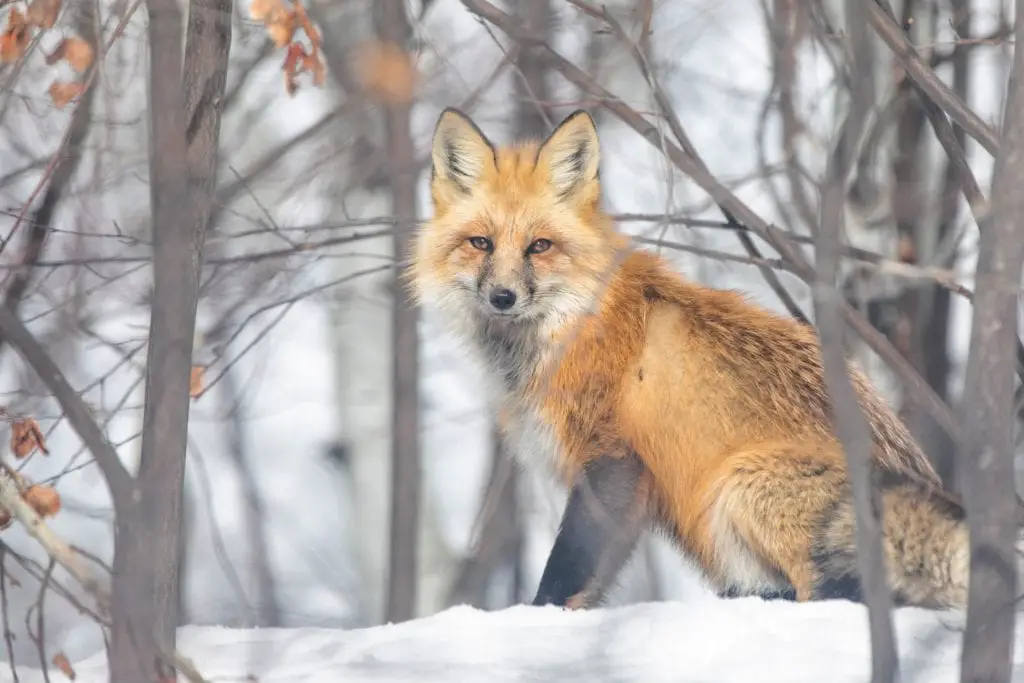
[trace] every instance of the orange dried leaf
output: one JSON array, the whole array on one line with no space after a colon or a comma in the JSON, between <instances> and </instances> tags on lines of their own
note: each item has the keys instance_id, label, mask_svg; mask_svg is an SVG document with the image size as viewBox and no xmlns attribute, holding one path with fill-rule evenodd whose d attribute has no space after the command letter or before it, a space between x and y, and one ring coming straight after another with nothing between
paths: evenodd
<instances>
[{"instance_id":1,"label":"orange dried leaf","mask_svg":"<svg viewBox=\"0 0 1024 683\"><path fill-rule=\"evenodd\" d=\"M266 21L282 11L286 11L281 0L253 0L250 4L250 14L255 21Z\"/></svg>"},{"instance_id":2,"label":"orange dried leaf","mask_svg":"<svg viewBox=\"0 0 1024 683\"><path fill-rule=\"evenodd\" d=\"M53 665L61 671L65 675L72 680L76 680L76 674L67 657L62 653L56 653L52 660Z\"/></svg>"},{"instance_id":3,"label":"orange dried leaf","mask_svg":"<svg viewBox=\"0 0 1024 683\"><path fill-rule=\"evenodd\" d=\"M21 56L22 50L15 35L7 33L0 35L0 63L6 63L15 61Z\"/></svg>"},{"instance_id":4,"label":"orange dried leaf","mask_svg":"<svg viewBox=\"0 0 1024 683\"><path fill-rule=\"evenodd\" d=\"M391 43L370 42L362 47L357 54L356 73L361 85L371 97L381 102L392 104L407 103L412 100L416 82L416 71L410 56L398 45Z\"/></svg>"},{"instance_id":5,"label":"orange dried leaf","mask_svg":"<svg viewBox=\"0 0 1024 683\"><path fill-rule=\"evenodd\" d=\"M37 422L32 418L17 419L12 423L10 449L16 458L21 459L26 457L37 449L43 453L48 454L43 434Z\"/></svg>"},{"instance_id":6,"label":"orange dried leaf","mask_svg":"<svg viewBox=\"0 0 1024 683\"><path fill-rule=\"evenodd\" d=\"M276 46L280 48L285 46L292 40L296 27L296 12L284 6L281 0L253 0L250 6L250 13L253 18L263 22Z\"/></svg>"},{"instance_id":7,"label":"orange dried leaf","mask_svg":"<svg viewBox=\"0 0 1024 683\"><path fill-rule=\"evenodd\" d=\"M325 68L323 62L315 51L313 54L307 55L303 58L303 68L311 72L314 84L318 87L322 87L325 82Z\"/></svg>"},{"instance_id":8,"label":"orange dried leaf","mask_svg":"<svg viewBox=\"0 0 1024 683\"><path fill-rule=\"evenodd\" d=\"M199 397L202 393L204 389L204 380L205 366L193 366L191 370L190 379L190 397L194 399Z\"/></svg>"},{"instance_id":9,"label":"orange dried leaf","mask_svg":"<svg viewBox=\"0 0 1024 683\"><path fill-rule=\"evenodd\" d=\"M42 517L52 517L60 510L61 504L60 496L55 489L42 485L32 485L24 492L23 497L26 502Z\"/></svg>"},{"instance_id":10,"label":"orange dried leaf","mask_svg":"<svg viewBox=\"0 0 1024 683\"><path fill-rule=\"evenodd\" d=\"M83 90L82 84L75 82L64 82L56 81L49 87L49 94L54 104L58 109L62 109L69 103L82 94Z\"/></svg>"},{"instance_id":11,"label":"orange dried leaf","mask_svg":"<svg viewBox=\"0 0 1024 683\"><path fill-rule=\"evenodd\" d=\"M0 64L14 61L21 57L30 40L29 27L26 22L25 16L15 7L9 11L7 25L0 37Z\"/></svg>"},{"instance_id":12,"label":"orange dried leaf","mask_svg":"<svg viewBox=\"0 0 1024 683\"><path fill-rule=\"evenodd\" d=\"M300 65L307 55L304 47L298 43L291 43L288 47L283 68L286 71L296 72L300 69Z\"/></svg>"},{"instance_id":13,"label":"orange dried leaf","mask_svg":"<svg viewBox=\"0 0 1024 683\"><path fill-rule=\"evenodd\" d=\"M288 44L292 39L294 35L294 26L286 22L278 22L270 25L267 30L276 47L280 48Z\"/></svg>"},{"instance_id":14,"label":"orange dried leaf","mask_svg":"<svg viewBox=\"0 0 1024 683\"><path fill-rule=\"evenodd\" d=\"M32 25L47 29L52 28L55 24L61 8L62 3L61 0L32 0L27 10L28 20Z\"/></svg>"},{"instance_id":15,"label":"orange dried leaf","mask_svg":"<svg viewBox=\"0 0 1024 683\"><path fill-rule=\"evenodd\" d=\"M315 53L317 49L322 46L322 38L317 28L310 22L307 19L303 26L304 31L307 35L313 48Z\"/></svg>"},{"instance_id":16,"label":"orange dried leaf","mask_svg":"<svg viewBox=\"0 0 1024 683\"><path fill-rule=\"evenodd\" d=\"M64 59L77 72L83 72L91 65L93 58L93 51L91 45L83 39L78 37L73 37L62 40L55 49L46 59L47 64L53 64Z\"/></svg>"},{"instance_id":17,"label":"orange dried leaf","mask_svg":"<svg viewBox=\"0 0 1024 683\"><path fill-rule=\"evenodd\" d=\"M292 43L288 47L282 69L284 73L286 90L289 95L293 95L297 88L296 78L302 70L307 54L304 47L298 43Z\"/></svg>"}]
</instances>

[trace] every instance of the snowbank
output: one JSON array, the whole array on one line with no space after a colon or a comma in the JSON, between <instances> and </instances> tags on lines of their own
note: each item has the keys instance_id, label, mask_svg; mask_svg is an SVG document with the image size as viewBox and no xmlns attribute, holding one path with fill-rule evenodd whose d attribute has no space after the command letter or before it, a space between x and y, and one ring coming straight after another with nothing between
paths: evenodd
<instances>
[{"instance_id":1,"label":"snowbank","mask_svg":"<svg viewBox=\"0 0 1024 683\"><path fill-rule=\"evenodd\" d=\"M277 681L493 683L517 681L612 683L709 682L864 683L870 679L867 612L862 606L842 601L801 604L750 598L725 600L709 597L687 602L652 603L583 612L519 606L492 613L461 606L409 623L349 631L310 629L244 631L223 628L191 627L182 629L179 646L211 681L237 681L251 673L262 683ZM904 608L894 613L905 683L953 683L958 680L962 613ZM85 661L73 663L81 683L106 683L105 654L99 653ZM1024 637L1018 637L1015 653L1017 680L1024 680ZM18 668L23 683L43 683L41 671ZM53 680L67 680L54 670Z\"/></svg>"}]
</instances>

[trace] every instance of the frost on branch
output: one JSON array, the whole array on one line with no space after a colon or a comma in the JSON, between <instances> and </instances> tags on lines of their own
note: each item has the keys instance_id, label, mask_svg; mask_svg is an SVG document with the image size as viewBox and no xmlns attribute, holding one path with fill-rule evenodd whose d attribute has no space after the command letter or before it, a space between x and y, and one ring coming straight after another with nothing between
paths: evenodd
<instances>
[{"instance_id":1,"label":"frost on branch","mask_svg":"<svg viewBox=\"0 0 1024 683\"><path fill-rule=\"evenodd\" d=\"M278 48L287 46L282 68L285 80L285 89L289 95L294 95L298 87L297 77L304 72L310 72L314 86L323 87L325 80L325 68L320 49L322 45L322 37L309 18L300 0L251 0L250 13L253 19L263 22L271 39ZM305 34L309 43L309 49L295 39L299 29Z\"/></svg>"},{"instance_id":2,"label":"frost on branch","mask_svg":"<svg viewBox=\"0 0 1024 683\"><path fill-rule=\"evenodd\" d=\"M24 57L30 43L55 25L61 8L61 0L32 0L25 8L21 2L12 3L7 15L6 23L0 37L0 63L14 62ZM46 56L46 64L52 66L65 60L75 73L81 75L89 68L94 58L92 45L80 37L72 36L61 40L53 52ZM81 80L69 81L56 80L50 85L49 94L55 106L60 109L81 95L85 86Z\"/></svg>"}]
</instances>

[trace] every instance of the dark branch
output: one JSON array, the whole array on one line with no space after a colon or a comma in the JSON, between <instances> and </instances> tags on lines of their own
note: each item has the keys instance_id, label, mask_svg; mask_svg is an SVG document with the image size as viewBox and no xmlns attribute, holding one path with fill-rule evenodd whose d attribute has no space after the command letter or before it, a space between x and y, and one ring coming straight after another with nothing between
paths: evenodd
<instances>
[{"instance_id":1,"label":"dark branch","mask_svg":"<svg viewBox=\"0 0 1024 683\"><path fill-rule=\"evenodd\" d=\"M134 487L133 479L121 462L115 450L101 430L92 414L79 394L69 383L64 375L40 343L9 308L0 304L0 333L34 370L61 406L69 422L94 457L110 489L115 512L122 508L126 502L131 500Z\"/></svg>"},{"instance_id":2,"label":"dark branch","mask_svg":"<svg viewBox=\"0 0 1024 683\"><path fill-rule=\"evenodd\" d=\"M991 154L995 155L998 148L998 142L996 134L969 106L926 65L903 34L900 28L891 15L880 3L887 0L859 0L867 4L867 18L869 23L918 86L959 125Z\"/></svg>"},{"instance_id":3,"label":"dark branch","mask_svg":"<svg viewBox=\"0 0 1024 683\"><path fill-rule=\"evenodd\" d=\"M994 169L991 214L980 221L971 340L962 402L965 436L958 453L958 466L970 529L971 556L967 616L961 663L961 681L1009 682L1011 678L1018 565L1014 455L1014 371L1017 353L1018 305L1021 272L1024 265L1024 195L1019 191L1024 178L1024 63L1024 50L1016 49L1004 113L1004 130ZM1024 23L1018 19L1015 30L1016 45L1024 45Z\"/></svg>"},{"instance_id":4,"label":"dark branch","mask_svg":"<svg viewBox=\"0 0 1024 683\"><path fill-rule=\"evenodd\" d=\"M871 467L872 438L870 425L858 402L856 392L849 376L843 348L842 297L835 286L840 254L839 248L846 194L844 181L855 159L855 149L873 100L868 84L856 75L870 70L869 54L865 54L866 29L860 3L854 2L847 6L850 34L854 49L850 109L828 163L816 255L816 281L812 289L826 385L833 407L836 432L846 456L855 510L857 559L861 587L869 612L872 653L872 683L891 683L898 674L898 660L891 616L892 602L884 560L880 519L875 512L882 510L877 489L872 486Z\"/></svg>"}]
</instances>

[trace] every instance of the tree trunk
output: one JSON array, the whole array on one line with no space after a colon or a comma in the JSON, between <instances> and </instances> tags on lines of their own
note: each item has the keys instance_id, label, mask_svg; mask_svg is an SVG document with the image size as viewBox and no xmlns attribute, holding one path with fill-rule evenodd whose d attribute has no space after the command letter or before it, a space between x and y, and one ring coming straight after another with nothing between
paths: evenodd
<instances>
[{"instance_id":1,"label":"tree trunk","mask_svg":"<svg viewBox=\"0 0 1024 683\"><path fill-rule=\"evenodd\" d=\"M898 676L898 660L891 615L892 599L886 576L881 530L879 493L872 480L871 431L848 374L842 339L841 301L835 282L839 261L840 239L847 193L843 182L855 160L854 153L868 112L875 102L869 82L853 77L850 90L851 104L835 149L828 161L826 184L822 197L821 224L816 240L816 270L813 291L815 314L820 339L823 369L837 433L847 460L855 512L857 568L869 618L872 662L871 683L891 683ZM852 75L866 73L870 67L867 28L862 3L852 3L847 6L848 31L853 49Z\"/></svg>"},{"instance_id":2,"label":"tree trunk","mask_svg":"<svg viewBox=\"0 0 1024 683\"><path fill-rule=\"evenodd\" d=\"M1014 548L1017 536L1014 464L1014 394L1017 345L1019 283L1024 259L1024 195L1018 190L1024 181L1024 54L1024 22L1018 21L1014 31L1017 46L1004 113L1003 133L995 164L990 216L981 220L970 350L967 364L963 405L965 441L959 453L958 466L970 528L971 553L969 599L961 665L961 681L968 683L1008 683L1011 678L1018 558ZM1017 17L1024 16L1024 0L1016 1Z\"/></svg>"},{"instance_id":3,"label":"tree trunk","mask_svg":"<svg viewBox=\"0 0 1024 683\"><path fill-rule=\"evenodd\" d=\"M927 382L943 400L949 401L948 379L952 368L948 341L951 300L951 293L948 288L932 284L921 287L922 315L917 324L921 331L921 370ZM939 267L953 269L956 254L947 243L957 231L961 184L955 165L951 159L947 159L939 205L941 209L936 234L928 246L929 261ZM955 443L925 411L920 411L924 417L919 427L911 426L949 490L958 492L959 486L955 476ZM968 45L957 44L953 49L952 60L953 73L952 86L954 91L967 102L970 76L969 63L972 51ZM968 37L971 31L971 13L970 0L951 0L952 16L949 21L956 35ZM965 149L966 136L961 126L953 125L955 140L961 149ZM949 254L935 263L935 257L941 254L941 250L946 250Z\"/></svg>"},{"instance_id":4,"label":"tree trunk","mask_svg":"<svg viewBox=\"0 0 1024 683\"><path fill-rule=\"evenodd\" d=\"M367 626L381 623L385 612L390 478L390 368L391 300L388 284L393 276L388 272L361 277L337 289L331 312L337 394L339 439L348 453L352 496L351 509L358 512L358 521L351 523L352 554L361 580L358 598L359 623ZM335 205L331 207L331 219L366 218L388 214L390 207L384 192L374 184L362 182L365 163L377 161L375 156L363 157L358 147L377 150L381 145L380 123L372 114L371 103L360 100L365 96L352 82L350 56L355 46L373 39L372 0L348 1L316 0L308 5L324 36L324 53L328 68L328 78L344 92L356 114L354 120L347 117L332 132L337 145L351 147L334 178ZM391 236L385 236L362 242L358 251L334 262L334 275L346 278L393 257Z\"/></svg>"},{"instance_id":5,"label":"tree trunk","mask_svg":"<svg viewBox=\"0 0 1024 683\"><path fill-rule=\"evenodd\" d=\"M255 592L255 627L278 627L282 626L280 605L277 599L275 580L271 567L266 535L266 516L258 485L249 461L244 418L245 403L236 381L237 366L226 368L220 379L221 391L227 411L228 426L226 432L229 454L238 472L244 499L246 532L249 553L248 560L249 569L254 574Z\"/></svg>"},{"instance_id":6,"label":"tree trunk","mask_svg":"<svg viewBox=\"0 0 1024 683\"><path fill-rule=\"evenodd\" d=\"M172 676L172 671L162 660L173 646L178 618L177 571L180 517L189 409L189 383L202 253L215 178L220 124L220 100L224 92L231 35L231 0L204 0L190 3L187 30L187 54L182 72L182 15L175 0L149 0L150 78L149 82L150 170L154 282L147 363L146 392L140 465L131 499L118 510L115 541L110 674L114 683L137 683Z\"/></svg>"},{"instance_id":7,"label":"tree trunk","mask_svg":"<svg viewBox=\"0 0 1024 683\"><path fill-rule=\"evenodd\" d=\"M398 272L393 280L392 441L392 476L388 592L386 617L392 623L408 620L415 616L418 571L420 487L418 313ZM387 167L392 193L392 208L396 221L394 252L400 263L408 252L416 217L416 181L415 150L411 134L411 92L409 99L397 98L391 100L384 107ZM379 0L375 8L375 24L380 42L397 47L404 55L410 31L402 0Z\"/></svg>"}]
</instances>

